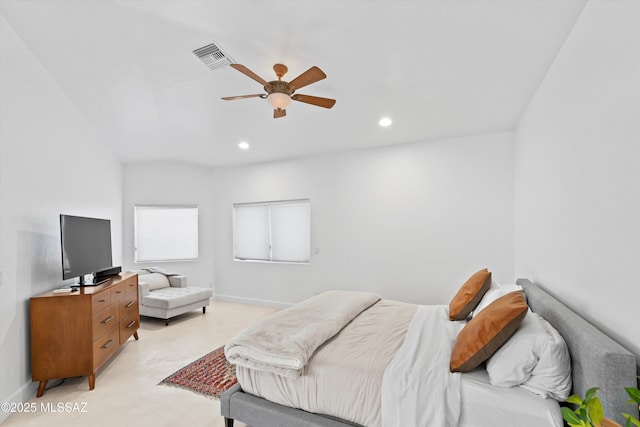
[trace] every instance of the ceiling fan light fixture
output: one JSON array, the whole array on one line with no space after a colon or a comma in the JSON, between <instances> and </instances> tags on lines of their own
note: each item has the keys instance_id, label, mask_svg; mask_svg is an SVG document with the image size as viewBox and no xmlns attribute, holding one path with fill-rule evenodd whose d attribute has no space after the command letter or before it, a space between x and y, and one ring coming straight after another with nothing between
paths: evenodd
<instances>
[{"instance_id":1,"label":"ceiling fan light fixture","mask_svg":"<svg viewBox=\"0 0 640 427\"><path fill-rule=\"evenodd\" d=\"M288 94L279 92L272 92L267 98L268 102L274 109L278 109L285 110L291 103L291 98Z\"/></svg>"}]
</instances>

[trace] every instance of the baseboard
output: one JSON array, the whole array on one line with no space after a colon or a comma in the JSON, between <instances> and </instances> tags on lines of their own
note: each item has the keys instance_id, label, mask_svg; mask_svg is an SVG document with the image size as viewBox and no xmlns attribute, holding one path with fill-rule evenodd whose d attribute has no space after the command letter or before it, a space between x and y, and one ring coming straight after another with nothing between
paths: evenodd
<instances>
[{"instance_id":1,"label":"baseboard","mask_svg":"<svg viewBox=\"0 0 640 427\"><path fill-rule=\"evenodd\" d=\"M27 402L36 396L37 388L38 383L30 382L25 384L17 390L7 399L3 401L12 404L23 403ZM4 422L11 414L11 412L0 411L0 424L4 423Z\"/></svg>"},{"instance_id":2,"label":"baseboard","mask_svg":"<svg viewBox=\"0 0 640 427\"><path fill-rule=\"evenodd\" d=\"M293 305L293 303L259 299L225 295L215 294L213 299L217 301L227 302L250 305L263 306L278 308L285 308L289 307Z\"/></svg>"}]
</instances>

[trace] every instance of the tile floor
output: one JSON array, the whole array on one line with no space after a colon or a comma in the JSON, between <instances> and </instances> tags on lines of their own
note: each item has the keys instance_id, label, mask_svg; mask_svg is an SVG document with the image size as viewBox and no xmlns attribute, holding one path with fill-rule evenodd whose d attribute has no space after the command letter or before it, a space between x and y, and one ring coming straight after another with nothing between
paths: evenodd
<instances>
[{"instance_id":1,"label":"tile floor","mask_svg":"<svg viewBox=\"0 0 640 427\"><path fill-rule=\"evenodd\" d=\"M37 411L30 413L14 413L1 425L6 426L63 427L86 426L193 426L221 427L225 424L219 413L219 402L183 389L157 384L163 379L174 372L222 345L244 327L273 312L273 308L242 305L213 301L204 316L199 309L174 319L168 327L162 320L142 318L138 341L130 340L109 363L97 373L95 390L89 391L87 377L67 379L61 384L47 390L41 398L34 398L29 402ZM48 408L56 408L60 405L69 407L72 411L51 412ZM235 426L244 427L244 424L236 422Z\"/></svg>"}]
</instances>

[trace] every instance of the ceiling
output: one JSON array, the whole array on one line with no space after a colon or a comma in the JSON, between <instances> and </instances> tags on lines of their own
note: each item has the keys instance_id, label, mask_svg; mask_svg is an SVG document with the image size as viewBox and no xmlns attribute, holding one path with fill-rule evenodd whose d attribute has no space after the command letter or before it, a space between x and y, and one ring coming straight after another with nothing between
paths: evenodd
<instances>
[{"instance_id":1,"label":"ceiling","mask_svg":"<svg viewBox=\"0 0 640 427\"><path fill-rule=\"evenodd\" d=\"M417 0L413 1L351 0L297 1L93 0L0 0L0 13L102 139L123 162L180 161L210 166L226 166L513 129L582 11L586 0ZM283 62L290 69L284 80L289 81L315 64L328 74L326 79L301 89L300 93L337 99L332 110L294 102L284 118L276 119L266 100L257 98L223 102L222 96L262 93L261 85L228 66L211 71L191 52L214 41L233 59L267 80L275 80L272 65ZM377 122L385 115L393 120L392 127L380 128ZM252 148L242 152L236 144L246 140Z\"/></svg>"}]
</instances>

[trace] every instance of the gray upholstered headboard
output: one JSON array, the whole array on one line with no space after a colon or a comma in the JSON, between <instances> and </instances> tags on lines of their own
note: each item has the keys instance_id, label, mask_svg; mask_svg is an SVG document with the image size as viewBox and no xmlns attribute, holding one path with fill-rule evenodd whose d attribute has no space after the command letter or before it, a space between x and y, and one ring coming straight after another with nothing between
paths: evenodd
<instances>
[{"instance_id":1,"label":"gray upholstered headboard","mask_svg":"<svg viewBox=\"0 0 640 427\"><path fill-rule=\"evenodd\" d=\"M624 412L637 415L637 407L627 403L629 398L623 387L637 387L636 360L635 356L564 305L537 285L526 279L518 279L517 284L522 286L527 297L527 302L531 309L549 321L563 337L569 349L572 360L573 392L583 396L590 387L600 387L599 395L604 407L606 416L624 424L624 420L620 413Z\"/></svg>"}]
</instances>

